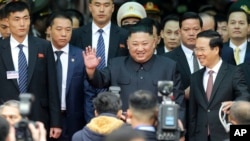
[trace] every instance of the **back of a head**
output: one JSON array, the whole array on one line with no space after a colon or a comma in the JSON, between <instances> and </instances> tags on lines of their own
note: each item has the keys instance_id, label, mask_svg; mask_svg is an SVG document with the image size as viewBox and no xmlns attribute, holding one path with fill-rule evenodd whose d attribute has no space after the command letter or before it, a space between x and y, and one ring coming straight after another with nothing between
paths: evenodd
<instances>
[{"instance_id":1,"label":"back of a head","mask_svg":"<svg viewBox=\"0 0 250 141\"><path fill-rule=\"evenodd\" d=\"M1 116L0 117L0 141L5 141L7 137L9 132L9 127L10 129L9 124L6 119Z\"/></svg>"},{"instance_id":2,"label":"back of a head","mask_svg":"<svg viewBox=\"0 0 250 141\"><path fill-rule=\"evenodd\" d=\"M230 112L229 117L236 122L236 124L250 125L250 102L246 101L238 101L234 102L230 109Z\"/></svg>"},{"instance_id":3,"label":"back of a head","mask_svg":"<svg viewBox=\"0 0 250 141\"><path fill-rule=\"evenodd\" d=\"M132 129L130 126L122 126L122 127L116 130L115 130L110 134L106 136L105 141L146 141L146 140L143 134L137 130Z\"/></svg>"},{"instance_id":4,"label":"back of a head","mask_svg":"<svg viewBox=\"0 0 250 141\"><path fill-rule=\"evenodd\" d=\"M194 19L199 20L201 29L203 27L203 23L201 18L197 13L193 12L188 12L184 13L181 17L180 15L179 24L180 29L182 26L182 22L188 19Z\"/></svg>"},{"instance_id":5,"label":"back of a head","mask_svg":"<svg viewBox=\"0 0 250 141\"><path fill-rule=\"evenodd\" d=\"M115 114L115 115L117 114L119 110L121 110L122 103L120 98L118 94L116 94L109 92L101 92L103 93L99 93L95 99L94 97L93 103L94 107L98 114L107 113Z\"/></svg>"},{"instance_id":6,"label":"back of a head","mask_svg":"<svg viewBox=\"0 0 250 141\"><path fill-rule=\"evenodd\" d=\"M79 26L82 26L84 23L84 18L83 14L79 11L75 9L68 9L65 11L71 18L75 18L78 19L79 23Z\"/></svg>"},{"instance_id":7,"label":"back of a head","mask_svg":"<svg viewBox=\"0 0 250 141\"><path fill-rule=\"evenodd\" d=\"M154 117L155 117L157 107L157 103L158 105L156 94L155 96L152 92L144 90L139 90L135 92L131 94L130 93L129 100L129 109L133 112L135 117L140 115L143 115L145 118L150 119ZM140 117L136 117L138 118Z\"/></svg>"},{"instance_id":8,"label":"back of a head","mask_svg":"<svg viewBox=\"0 0 250 141\"><path fill-rule=\"evenodd\" d=\"M29 14L30 12L30 8L28 4L29 3L27 3L23 1L15 1L8 3L5 7L5 11L7 16L9 16L10 13L16 12L20 12L26 10L24 9L28 10Z\"/></svg>"}]
</instances>

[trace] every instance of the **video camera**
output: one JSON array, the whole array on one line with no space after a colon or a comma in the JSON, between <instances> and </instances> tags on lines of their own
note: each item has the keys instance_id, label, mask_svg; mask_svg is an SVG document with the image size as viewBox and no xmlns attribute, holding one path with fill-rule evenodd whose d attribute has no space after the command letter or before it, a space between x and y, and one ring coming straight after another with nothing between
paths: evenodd
<instances>
[{"instance_id":1,"label":"video camera","mask_svg":"<svg viewBox=\"0 0 250 141\"><path fill-rule=\"evenodd\" d=\"M161 141L178 141L180 137L180 133L181 131L179 127L178 126L178 115L179 105L174 102L171 98L173 95L172 90L173 92L173 81L158 81L158 95L161 96L162 96L162 102L159 107L158 117L157 134L157 139Z\"/></svg>"},{"instance_id":2,"label":"video camera","mask_svg":"<svg viewBox=\"0 0 250 141\"><path fill-rule=\"evenodd\" d=\"M16 124L15 125L15 129L16 141L33 141L33 139L30 131L28 125L31 121L28 120L27 117L30 113L31 105L34 100L34 96L31 94L27 93L23 93L19 95L20 100L19 109L20 113L22 116L22 120Z\"/></svg>"}]
</instances>

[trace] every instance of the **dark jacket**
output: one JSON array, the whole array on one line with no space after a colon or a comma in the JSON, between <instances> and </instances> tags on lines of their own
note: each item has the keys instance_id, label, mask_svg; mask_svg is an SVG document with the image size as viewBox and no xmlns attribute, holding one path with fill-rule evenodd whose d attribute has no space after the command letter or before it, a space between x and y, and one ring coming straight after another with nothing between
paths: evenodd
<instances>
[{"instance_id":1,"label":"dark jacket","mask_svg":"<svg viewBox=\"0 0 250 141\"><path fill-rule=\"evenodd\" d=\"M106 135L110 133L114 130L122 126L123 125L123 121L113 116L115 115L109 114L101 114L101 115L94 118L81 130L75 133L72 138L72 141L102 141L105 136Z\"/></svg>"}]
</instances>

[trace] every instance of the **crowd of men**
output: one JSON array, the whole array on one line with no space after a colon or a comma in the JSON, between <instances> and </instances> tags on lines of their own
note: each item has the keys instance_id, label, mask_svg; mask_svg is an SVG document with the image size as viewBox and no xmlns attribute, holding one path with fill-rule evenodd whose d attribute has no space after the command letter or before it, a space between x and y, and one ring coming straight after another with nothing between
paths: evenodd
<instances>
[{"instance_id":1,"label":"crowd of men","mask_svg":"<svg viewBox=\"0 0 250 141\"><path fill-rule=\"evenodd\" d=\"M248 41L249 17L247 11L239 7L230 9L227 16L205 13L186 12L181 15L170 14L161 20L154 15L148 16L148 12L141 4L134 1L126 2L118 9L117 20L117 25L110 21L115 7L113 0L89 0L89 10L93 19L90 23L83 25L78 12L71 10L53 12L47 19L44 39L32 35L30 6L24 1L14 1L6 4L0 11L0 32L2 36L0 43L0 105L0 113L9 123L8 127L5 120L0 118L0 125L3 124L6 134L11 133L7 138L12 138L13 128L22 118L37 121L37 130L32 125L28 126L34 135L40 132L39 136L32 136L38 141L48 140L69 141L91 141L114 140L118 135L131 133L131 138L127 137L127 140L150 141L157 141L156 130L158 107L163 98L158 95L158 81L173 81L172 100L179 105L178 122L180 129L186 132L185 136L180 136L180 141L221 141L230 138L220 121L218 114L223 102L223 112L229 113L229 121L234 124L249 124L250 115L244 110L236 110L243 104L242 108L246 108L244 101L250 101L250 45ZM29 92L35 97L28 118L21 115L19 108L19 96ZM119 86L121 91L117 94L110 92L110 86ZM3 136L3 141L8 136ZM131 130L137 131L132 134Z\"/></svg>"}]
</instances>

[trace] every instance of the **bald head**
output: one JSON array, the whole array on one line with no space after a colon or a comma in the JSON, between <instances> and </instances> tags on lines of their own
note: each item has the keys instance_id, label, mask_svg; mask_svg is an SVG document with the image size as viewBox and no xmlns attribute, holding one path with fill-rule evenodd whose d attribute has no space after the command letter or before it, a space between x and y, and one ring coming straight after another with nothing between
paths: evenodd
<instances>
[{"instance_id":1,"label":"bald head","mask_svg":"<svg viewBox=\"0 0 250 141\"><path fill-rule=\"evenodd\" d=\"M233 104L230 109L230 113L229 116L232 123L233 124L250 124L250 102L244 101L237 101L234 103Z\"/></svg>"},{"instance_id":2,"label":"bald head","mask_svg":"<svg viewBox=\"0 0 250 141\"><path fill-rule=\"evenodd\" d=\"M205 30L215 30L215 21L214 17L206 13L199 13L199 15L201 18L203 22L203 26L202 28L203 32Z\"/></svg>"}]
</instances>

